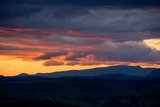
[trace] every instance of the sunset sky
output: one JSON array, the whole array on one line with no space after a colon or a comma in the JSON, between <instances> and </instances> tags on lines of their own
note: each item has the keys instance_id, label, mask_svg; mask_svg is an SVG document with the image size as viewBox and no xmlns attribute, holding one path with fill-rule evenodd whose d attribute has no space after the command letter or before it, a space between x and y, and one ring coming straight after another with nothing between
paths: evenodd
<instances>
[{"instance_id":1,"label":"sunset sky","mask_svg":"<svg viewBox=\"0 0 160 107\"><path fill-rule=\"evenodd\" d=\"M43 73L76 69L85 69L99 67L118 65L128 65L160 68L160 0L1 0L0 3L0 75L10 76L22 73L34 74L37 73Z\"/></svg>"}]
</instances>

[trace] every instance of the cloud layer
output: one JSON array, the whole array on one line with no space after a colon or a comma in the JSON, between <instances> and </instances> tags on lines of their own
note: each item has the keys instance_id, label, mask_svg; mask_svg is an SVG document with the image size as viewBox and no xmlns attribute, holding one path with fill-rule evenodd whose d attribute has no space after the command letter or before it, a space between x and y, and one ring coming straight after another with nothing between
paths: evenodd
<instances>
[{"instance_id":1,"label":"cloud layer","mask_svg":"<svg viewBox=\"0 0 160 107\"><path fill-rule=\"evenodd\" d=\"M79 8L81 7L72 8L64 7L64 9L61 8L63 7L54 7L52 8L45 8L38 12L36 12L28 16L24 16L12 18L2 22L1 25L14 27L35 28L49 28L64 29L68 29L80 31L89 33L104 34L112 32L136 32L143 31L158 32L160 27L159 20L160 22L160 15L159 11L155 10L139 9L118 9L110 8L112 9L104 8Z\"/></svg>"},{"instance_id":2,"label":"cloud layer","mask_svg":"<svg viewBox=\"0 0 160 107\"><path fill-rule=\"evenodd\" d=\"M121 38L117 37L111 38L111 34L110 36L104 35L106 36L88 35L84 33L73 31L61 31L51 30L29 29L9 29L1 28L0 30L2 35L0 35L0 51L1 49L0 55L4 55L13 56L18 58L22 58L24 60L31 60L35 61L44 60L44 66L50 66L71 65L69 66L78 65L93 65L110 64L108 63L115 64L120 62L123 63L146 63L150 64L150 63L159 65L160 61L160 51L148 46L145 42L139 39L132 39L132 37L128 36L129 37L124 39L126 40L121 40ZM147 38L146 38L142 36L140 37L142 38L149 39ZM158 40L160 39L155 39Z\"/></svg>"},{"instance_id":3,"label":"cloud layer","mask_svg":"<svg viewBox=\"0 0 160 107\"><path fill-rule=\"evenodd\" d=\"M150 1L146 0L80 0L53 0L55 1L47 0L42 0L36 1L29 0L26 2L19 0L11 0L7 1L1 0L0 3L0 14L1 12L0 21L0 56L6 56L11 57L18 58L22 60L39 61L40 60L44 61L43 66L57 66L66 65L70 66L79 65L85 66L86 65L99 65L104 64L109 65L123 63L131 64L135 63L143 65L147 64L160 65L160 50L157 48L152 48L156 45L148 45L146 40L155 39L156 41L160 41L160 4L159 0Z\"/></svg>"}]
</instances>

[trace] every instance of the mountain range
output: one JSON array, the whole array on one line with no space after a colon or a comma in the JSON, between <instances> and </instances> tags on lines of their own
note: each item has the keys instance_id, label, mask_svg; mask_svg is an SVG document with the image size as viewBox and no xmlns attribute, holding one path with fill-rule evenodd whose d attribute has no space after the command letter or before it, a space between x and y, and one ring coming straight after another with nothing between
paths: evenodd
<instances>
[{"instance_id":1,"label":"mountain range","mask_svg":"<svg viewBox=\"0 0 160 107\"><path fill-rule=\"evenodd\" d=\"M59 72L47 73L38 73L33 75L29 75L24 73L17 75L17 77L24 77L28 76L45 77L53 78L64 77L91 77L102 78L119 79L136 79L144 77L149 78L160 78L160 69L152 68L143 68L139 66L133 66L121 65L117 65L119 66L115 66L105 67L97 68L82 70L72 70Z\"/></svg>"}]
</instances>

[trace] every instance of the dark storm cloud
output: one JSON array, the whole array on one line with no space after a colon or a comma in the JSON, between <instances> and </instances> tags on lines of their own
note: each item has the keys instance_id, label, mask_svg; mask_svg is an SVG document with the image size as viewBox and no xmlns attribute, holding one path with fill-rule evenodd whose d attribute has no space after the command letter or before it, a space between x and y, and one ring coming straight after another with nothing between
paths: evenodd
<instances>
[{"instance_id":1,"label":"dark storm cloud","mask_svg":"<svg viewBox=\"0 0 160 107\"><path fill-rule=\"evenodd\" d=\"M113 41L121 42L128 41L141 41L147 39L153 39L151 38L156 39L160 38L159 33L160 32L151 32L145 31L147 32L133 32L119 33L108 33L106 37L111 38L112 38Z\"/></svg>"},{"instance_id":2,"label":"dark storm cloud","mask_svg":"<svg viewBox=\"0 0 160 107\"><path fill-rule=\"evenodd\" d=\"M23 16L24 17L26 17L35 13L39 12L41 9L39 7L31 5L25 5L21 4L23 5L1 5L0 8L0 15L1 13L0 18L0 23L2 23L2 22L7 20L10 19Z\"/></svg>"},{"instance_id":3,"label":"dark storm cloud","mask_svg":"<svg viewBox=\"0 0 160 107\"><path fill-rule=\"evenodd\" d=\"M42 29L11 29L13 28L8 29L4 28L0 28L0 37L1 37L0 41L3 42L20 42L18 43L22 42L22 44L28 42L30 42L30 45L43 45L41 44L45 42L45 45L53 43L61 44L65 44L74 46L85 45L91 46L92 45L98 45L105 41L106 40L110 40L119 42L130 41L141 41L145 39L153 39L151 38L157 39L160 37L158 32L147 32L149 31L143 32L114 32L98 35L94 34L91 35L84 33L73 31L61 31L57 32L51 29L52 30ZM32 42L33 40L38 41L40 42Z\"/></svg>"},{"instance_id":4,"label":"dark storm cloud","mask_svg":"<svg viewBox=\"0 0 160 107\"><path fill-rule=\"evenodd\" d=\"M58 0L31 0L27 1L21 0L2 0L0 4L1 4L0 11L1 15L0 20L0 26L9 27L15 27L22 28L20 27L33 28L50 28L69 29L88 32L101 33L111 32L118 31L140 31L144 30L151 31L158 31L160 26L157 22L158 22L160 18L159 11L144 10L140 8L146 6L150 7L159 6L160 4L159 0L113 0ZM125 9L121 7L125 7L125 5L129 6ZM137 5L139 9L133 7Z\"/></svg>"},{"instance_id":5,"label":"dark storm cloud","mask_svg":"<svg viewBox=\"0 0 160 107\"><path fill-rule=\"evenodd\" d=\"M105 9L98 9L88 10L88 14L77 16L71 18L71 23L76 26L74 27L82 31L89 32L104 34L108 32L128 32L147 31L159 31L160 25L158 22L160 21L160 13L159 11L151 10L132 9L107 9L103 8Z\"/></svg>"},{"instance_id":6,"label":"dark storm cloud","mask_svg":"<svg viewBox=\"0 0 160 107\"><path fill-rule=\"evenodd\" d=\"M160 14L159 10L152 10L138 9L140 8L134 9L109 9L104 7L99 8L95 8L65 7L53 7L51 8L45 8L38 12L36 12L28 16L23 16L11 18L0 23L1 26L15 27L22 28L20 27L27 28L49 28L65 30L72 30L93 34L100 34L105 35L109 33L116 32L140 32L144 31L153 32L159 32L160 30ZM157 37L156 35L153 36Z\"/></svg>"},{"instance_id":7,"label":"dark storm cloud","mask_svg":"<svg viewBox=\"0 0 160 107\"><path fill-rule=\"evenodd\" d=\"M95 55L95 58L92 60L99 61L114 61L131 62L159 62L160 60L160 51L153 49L152 48L147 46L144 42L140 41L133 41L119 42L115 42L107 41L102 44L104 46L101 46L101 50L94 50L89 52L88 50L87 53L88 53L85 57L91 54L91 55ZM78 58L79 57L75 58L78 59Z\"/></svg>"},{"instance_id":8,"label":"dark storm cloud","mask_svg":"<svg viewBox=\"0 0 160 107\"><path fill-rule=\"evenodd\" d=\"M61 52L62 51L58 52L50 52L46 53L43 55L36 58L34 59L37 60L43 60L52 59L50 58L55 57L65 55L68 53L63 51Z\"/></svg>"},{"instance_id":9,"label":"dark storm cloud","mask_svg":"<svg viewBox=\"0 0 160 107\"><path fill-rule=\"evenodd\" d=\"M125 42L121 43L117 42L108 42L108 41L104 43L104 46L106 50L103 52L102 56L105 56L101 58L112 60L110 61L121 61L138 62L159 62L160 60L159 55L160 57L160 51L156 50L153 49L147 46L146 45L144 42L130 41Z\"/></svg>"}]
</instances>

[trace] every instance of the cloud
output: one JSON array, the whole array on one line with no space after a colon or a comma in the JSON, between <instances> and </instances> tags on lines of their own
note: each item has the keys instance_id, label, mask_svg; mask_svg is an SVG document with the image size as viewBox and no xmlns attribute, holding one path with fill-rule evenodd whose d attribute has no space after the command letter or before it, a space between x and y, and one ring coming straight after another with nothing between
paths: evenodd
<instances>
[{"instance_id":1,"label":"cloud","mask_svg":"<svg viewBox=\"0 0 160 107\"><path fill-rule=\"evenodd\" d=\"M110 32L131 32L144 31L148 31L152 32L155 31L159 31L160 25L158 22L160 21L160 15L159 10L153 10L137 8L126 9L120 8L114 9L116 8L98 7L93 8L79 7L63 7L65 8L59 7L46 7L41 9L41 10L26 17L26 16L17 17L9 19L0 24L7 26L19 27L34 28L49 28L64 29L75 30L83 32L100 34L104 34Z\"/></svg>"},{"instance_id":2,"label":"cloud","mask_svg":"<svg viewBox=\"0 0 160 107\"><path fill-rule=\"evenodd\" d=\"M0 49L1 51L8 50L20 50L24 51L27 50L25 51L32 50L38 50L36 48L28 47L29 48L25 47L17 46L12 45L8 45L0 44Z\"/></svg>"},{"instance_id":3,"label":"cloud","mask_svg":"<svg viewBox=\"0 0 160 107\"><path fill-rule=\"evenodd\" d=\"M153 38L151 34L146 32L132 33L121 33L117 34L119 33L111 33L110 35L104 36L94 35L92 36L87 34L81 33L74 31L58 31L46 29L47 30L33 29L14 29L10 28L10 29L1 28L0 31L2 35L0 35L0 48L2 52L0 54L4 55L4 54L8 55L7 52L11 52L15 55L16 54L12 51L19 51L17 52L24 51L20 54L17 54L17 57L21 57L21 55L24 59L24 52L27 52L31 54L25 57L32 57L33 60L45 60L54 59L55 61L59 61L55 58L63 56L63 60L68 62L67 66L68 65L80 64L83 62L96 62L103 61L104 64L108 61L135 62L133 63L142 62L149 62L147 63L154 62L159 62L159 58L160 54L159 50L156 50L156 48L153 48L144 41L142 41L143 39L152 37ZM38 53L36 57L34 56L32 52L36 52Z\"/></svg>"},{"instance_id":4,"label":"cloud","mask_svg":"<svg viewBox=\"0 0 160 107\"><path fill-rule=\"evenodd\" d=\"M51 57L56 57L64 55L67 55L67 52L59 51L61 52L51 52L45 53L45 54L35 58L35 60L45 60L53 58Z\"/></svg>"},{"instance_id":5,"label":"cloud","mask_svg":"<svg viewBox=\"0 0 160 107\"><path fill-rule=\"evenodd\" d=\"M117 42L104 42L104 46L106 50L103 54L105 54L105 55L104 59L105 58L109 60L116 61L121 61L138 62L159 62L160 60L160 58L158 56L160 55L160 51L156 50L153 49L147 46L146 45L144 42L130 41L128 41L126 42L121 43Z\"/></svg>"},{"instance_id":6,"label":"cloud","mask_svg":"<svg viewBox=\"0 0 160 107\"><path fill-rule=\"evenodd\" d=\"M87 38L84 37L84 38L79 35L79 37L74 37L74 35L70 34L72 35L67 35L67 33L65 34L55 34L43 36L42 36L38 39L44 40L50 42L54 42L63 44L72 45L78 45L76 46L81 45L92 45L101 44L103 40L100 39L90 38L85 37Z\"/></svg>"},{"instance_id":7,"label":"cloud","mask_svg":"<svg viewBox=\"0 0 160 107\"><path fill-rule=\"evenodd\" d=\"M71 66L80 65L79 62L80 61L71 61L69 62L68 62L64 65Z\"/></svg>"},{"instance_id":8,"label":"cloud","mask_svg":"<svg viewBox=\"0 0 160 107\"><path fill-rule=\"evenodd\" d=\"M59 62L52 60L48 60L44 62L43 65L46 66L60 66L65 64L63 62Z\"/></svg>"},{"instance_id":9,"label":"cloud","mask_svg":"<svg viewBox=\"0 0 160 107\"><path fill-rule=\"evenodd\" d=\"M158 62L160 61L159 54L160 56L160 51L152 49L153 48L148 47L145 43L141 41L141 42L134 41L120 42L105 41L100 47L101 47L101 49L89 50L81 50L80 52L76 52L70 55L66 56L65 60L70 61L104 61L114 61L131 62Z\"/></svg>"},{"instance_id":10,"label":"cloud","mask_svg":"<svg viewBox=\"0 0 160 107\"><path fill-rule=\"evenodd\" d=\"M55 56L64 56L64 57L62 61L68 62L63 65L72 65L70 66L79 65L83 65L81 66L88 65L94 65L109 64L109 62L115 62L114 65L117 61L117 63L121 62L126 63L147 63L160 63L160 57L159 59L160 53L160 51L159 51L147 46L144 42L140 41L134 41L120 42L106 41L101 44L101 48L97 48L93 50L89 50L69 51L65 53L67 54L61 54L61 53ZM55 53L54 52L48 56L54 60L60 61L53 57L54 56L58 53ZM42 56L46 56L49 54L45 54Z\"/></svg>"},{"instance_id":11,"label":"cloud","mask_svg":"<svg viewBox=\"0 0 160 107\"><path fill-rule=\"evenodd\" d=\"M28 31L22 31L25 32L27 36L35 39L39 39L51 42L53 42L71 45L82 45L101 44L101 41L102 43L104 38L105 39L110 39L114 41L120 42L129 41L141 41L145 39L148 39L159 38L160 30L160 14L159 10L150 9L136 8L125 9L121 8L96 7L92 8L88 7L46 7L41 9L41 11L35 12L34 13L27 16L21 16L10 18L0 23L0 26L8 26L16 28L30 28L35 29L39 28L43 29L41 32L40 29L38 34L38 30ZM44 28L47 29L51 29L48 34L44 30ZM97 37L102 37L103 39L98 39L93 39ZM55 29L57 29L62 32L56 32ZM70 30L73 33L69 33ZM21 37L23 36L18 35Z\"/></svg>"},{"instance_id":12,"label":"cloud","mask_svg":"<svg viewBox=\"0 0 160 107\"><path fill-rule=\"evenodd\" d=\"M4 28L0 28L0 33L1 33L0 37L1 37L0 41L3 42L16 42L22 44L29 44L33 46L39 45L44 45L48 46L49 45L53 47L54 46L58 45L60 46L66 44L66 45L79 46L85 46L98 45L105 41L106 40L110 40L118 42L133 41L141 41L145 39L158 39L159 37L159 33L157 32L147 32L149 31L141 32L118 32L106 33L105 35L101 34L89 34L81 32L73 31L63 31L61 30L57 31L54 29L15 29L9 28L11 29Z\"/></svg>"},{"instance_id":13,"label":"cloud","mask_svg":"<svg viewBox=\"0 0 160 107\"><path fill-rule=\"evenodd\" d=\"M24 50L24 49L19 47L6 45L0 45L0 50Z\"/></svg>"},{"instance_id":14,"label":"cloud","mask_svg":"<svg viewBox=\"0 0 160 107\"><path fill-rule=\"evenodd\" d=\"M147 44L144 41L147 39L160 39L160 10L159 8L160 4L159 0L150 1L146 0L77 0L29 0L26 2L18 0L0 0L0 14L1 12L0 21L0 55L13 55L20 58L31 59L38 61L41 60L45 60L44 66L75 65L94 65L124 63L137 63L158 64L160 60L160 51L156 50L158 46L153 43ZM59 56L61 59L59 60Z\"/></svg>"},{"instance_id":15,"label":"cloud","mask_svg":"<svg viewBox=\"0 0 160 107\"><path fill-rule=\"evenodd\" d=\"M88 10L88 14L77 16L71 18L71 23L78 29L82 31L99 33L116 32L120 32L145 31L158 31L160 25L156 22L159 22L160 18L160 16L159 11L148 10L134 9L107 9L103 8L105 9L98 9Z\"/></svg>"},{"instance_id":16,"label":"cloud","mask_svg":"<svg viewBox=\"0 0 160 107\"><path fill-rule=\"evenodd\" d=\"M65 59L71 61L77 61L79 57L80 58L83 58L89 54L82 52L77 52L75 53L74 53L66 57Z\"/></svg>"}]
</instances>

